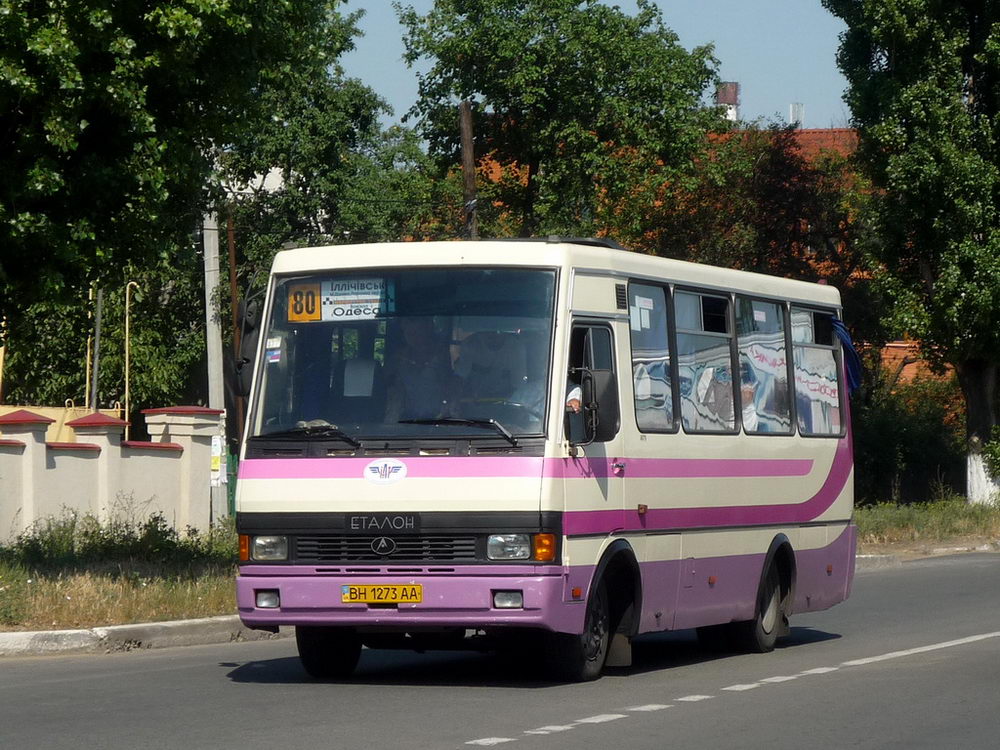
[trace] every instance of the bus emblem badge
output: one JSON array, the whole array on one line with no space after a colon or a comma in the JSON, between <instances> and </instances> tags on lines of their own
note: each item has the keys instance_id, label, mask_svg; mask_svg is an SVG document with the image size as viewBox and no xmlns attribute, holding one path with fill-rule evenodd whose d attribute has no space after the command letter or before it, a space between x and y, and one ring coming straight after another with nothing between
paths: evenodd
<instances>
[{"instance_id":1,"label":"bus emblem badge","mask_svg":"<svg viewBox=\"0 0 1000 750\"><path fill-rule=\"evenodd\" d=\"M370 462L365 468L364 476L367 480L380 485L395 483L405 478L407 474L407 466L402 462L395 459L383 459Z\"/></svg>"},{"instance_id":2,"label":"bus emblem badge","mask_svg":"<svg viewBox=\"0 0 1000 750\"><path fill-rule=\"evenodd\" d=\"M381 556L387 556L392 554L396 551L397 545L393 539L386 537L378 537L372 541L371 548L374 553Z\"/></svg>"}]
</instances>

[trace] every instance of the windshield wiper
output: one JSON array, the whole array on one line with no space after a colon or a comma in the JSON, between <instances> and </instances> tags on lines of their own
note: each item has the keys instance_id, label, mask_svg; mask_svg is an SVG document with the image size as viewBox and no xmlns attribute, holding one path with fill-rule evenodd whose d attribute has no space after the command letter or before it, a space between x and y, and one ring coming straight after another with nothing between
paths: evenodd
<instances>
[{"instance_id":1,"label":"windshield wiper","mask_svg":"<svg viewBox=\"0 0 1000 750\"><path fill-rule=\"evenodd\" d=\"M495 419L479 419L455 417L444 417L438 418L404 419L398 422L404 424L443 425L467 425L493 429L510 442L512 446L517 446L517 440L507 428Z\"/></svg>"},{"instance_id":2,"label":"windshield wiper","mask_svg":"<svg viewBox=\"0 0 1000 750\"><path fill-rule=\"evenodd\" d=\"M335 438L347 443L356 449L362 447L362 443L337 427L328 423L317 424L313 423L299 424L293 428L266 433L253 436L249 439L266 439L289 440L303 438Z\"/></svg>"}]
</instances>

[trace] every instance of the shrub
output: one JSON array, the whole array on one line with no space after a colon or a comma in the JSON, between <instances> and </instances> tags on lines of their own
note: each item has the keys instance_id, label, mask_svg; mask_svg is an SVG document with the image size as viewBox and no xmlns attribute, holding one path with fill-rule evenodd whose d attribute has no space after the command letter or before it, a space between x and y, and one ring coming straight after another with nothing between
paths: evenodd
<instances>
[{"instance_id":1,"label":"shrub","mask_svg":"<svg viewBox=\"0 0 1000 750\"><path fill-rule=\"evenodd\" d=\"M102 563L150 563L179 565L192 564L229 565L236 560L237 544L234 521L227 518L204 533L188 528L183 535L168 525L162 514L155 513L141 521L118 517L101 524L93 515L67 510L60 516L46 518L21 535L7 548L0 547L0 562L32 568L63 568L81 567Z\"/></svg>"},{"instance_id":2,"label":"shrub","mask_svg":"<svg viewBox=\"0 0 1000 750\"><path fill-rule=\"evenodd\" d=\"M898 504L926 500L941 489L956 493L964 490L965 462L964 409L960 390L955 378L918 377L907 383L897 383L895 377L877 368L859 399L854 400L855 471L856 495L860 505L889 500Z\"/></svg>"}]
</instances>

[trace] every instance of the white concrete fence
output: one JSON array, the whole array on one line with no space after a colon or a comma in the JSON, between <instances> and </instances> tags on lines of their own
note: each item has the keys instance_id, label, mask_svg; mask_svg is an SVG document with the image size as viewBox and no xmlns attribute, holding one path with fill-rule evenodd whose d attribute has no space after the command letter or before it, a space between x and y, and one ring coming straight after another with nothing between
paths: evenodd
<instances>
[{"instance_id":1,"label":"white concrete fence","mask_svg":"<svg viewBox=\"0 0 1000 750\"><path fill-rule=\"evenodd\" d=\"M120 517L141 522L156 512L162 514L166 522L181 532L188 526L203 530L226 513L226 507L211 507L212 438L220 434L221 411L202 407L182 406L142 411L152 441L124 441L122 437L126 422L104 414L93 414L67 422L76 439L67 443L46 441L46 432L53 419L23 409L0 415L0 544L9 542L45 518L65 516L68 512L92 515L103 522Z\"/></svg>"}]
</instances>

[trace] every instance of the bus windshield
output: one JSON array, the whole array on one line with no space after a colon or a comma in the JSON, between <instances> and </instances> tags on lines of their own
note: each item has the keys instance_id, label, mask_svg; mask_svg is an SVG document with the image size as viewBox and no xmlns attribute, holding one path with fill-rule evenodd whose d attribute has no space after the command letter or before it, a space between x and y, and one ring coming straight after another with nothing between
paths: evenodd
<instances>
[{"instance_id":1,"label":"bus windshield","mask_svg":"<svg viewBox=\"0 0 1000 750\"><path fill-rule=\"evenodd\" d=\"M251 436L334 436L353 444L362 438L505 437L543 434L553 323L555 271L539 269L439 268L384 268L361 271L332 271L277 279L266 331Z\"/></svg>"}]
</instances>

